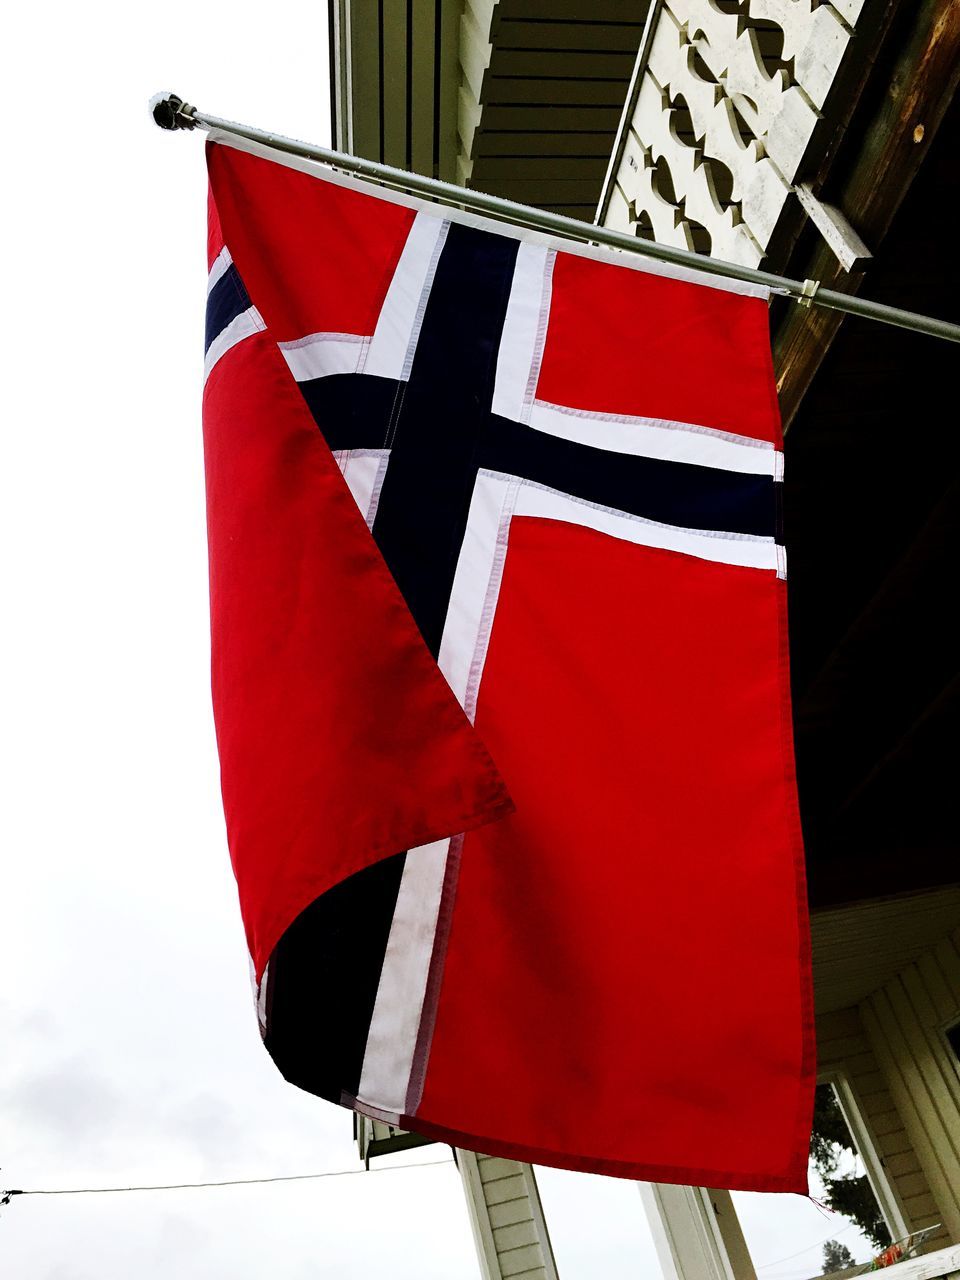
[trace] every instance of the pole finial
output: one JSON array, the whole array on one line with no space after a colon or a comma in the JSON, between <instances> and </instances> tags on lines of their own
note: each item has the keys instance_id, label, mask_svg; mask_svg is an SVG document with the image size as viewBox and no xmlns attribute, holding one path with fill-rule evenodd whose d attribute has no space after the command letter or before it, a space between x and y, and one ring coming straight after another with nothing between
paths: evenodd
<instances>
[{"instance_id":1,"label":"pole finial","mask_svg":"<svg viewBox=\"0 0 960 1280\"><path fill-rule=\"evenodd\" d=\"M161 128L167 130L192 129L196 127L194 115L196 109L183 101L180 97L172 93L161 93L156 94L150 99L149 107L155 123Z\"/></svg>"}]
</instances>

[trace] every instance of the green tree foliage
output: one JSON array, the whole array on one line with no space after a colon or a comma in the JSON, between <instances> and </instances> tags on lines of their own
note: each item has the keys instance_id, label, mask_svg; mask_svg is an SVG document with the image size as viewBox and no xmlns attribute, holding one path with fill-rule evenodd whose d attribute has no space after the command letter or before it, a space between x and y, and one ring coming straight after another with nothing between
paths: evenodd
<instances>
[{"instance_id":1,"label":"green tree foliage","mask_svg":"<svg viewBox=\"0 0 960 1280\"><path fill-rule=\"evenodd\" d=\"M826 1202L829 1207L854 1222L878 1249L890 1244L891 1238L866 1175L837 1176L844 1153L858 1154L832 1085L824 1084L816 1088L813 1128L809 1155L827 1190Z\"/></svg>"},{"instance_id":2,"label":"green tree foliage","mask_svg":"<svg viewBox=\"0 0 960 1280\"><path fill-rule=\"evenodd\" d=\"M810 1149L810 1157L822 1177L835 1173L844 1150L854 1151L849 1130L838 1103L834 1089L830 1084L820 1084L815 1091L814 1115Z\"/></svg>"},{"instance_id":3,"label":"green tree foliage","mask_svg":"<svg viewBox=\"0 0 960 1280\"><path fill-rule=\"evenodd\" d=\"M827 1275L854 1266L855 1262L854 1256L845 1245L834 1240L828 1240L823 1247L823 1261L822 1274Z\"/></svg>"}]
</instances>

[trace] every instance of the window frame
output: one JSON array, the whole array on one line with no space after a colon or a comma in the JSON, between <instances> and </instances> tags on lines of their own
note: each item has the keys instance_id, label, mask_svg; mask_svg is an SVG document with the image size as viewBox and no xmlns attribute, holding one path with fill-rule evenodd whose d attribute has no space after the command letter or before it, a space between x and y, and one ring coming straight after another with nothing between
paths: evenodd
<instances>
[{"instance_id":1,"label":"window frame","mask_svg":"<svg viewBox=\"0 0 960 1280\"><path fill-rule=\"evenodd\" d=\"M960 1048L955 1047L951 1042L948 1035L952 1031L960 1031L960 1016L954 1016L943 1021L939 1028L939 1037L949 1060L957 1074L960 1075Z\"/></svg>"},{"instance_id":2,"label":"window frame","mask_svg":"<svg viewBox=\"0 0 960 1280\"><path fill-rule=\"evenodd\" d=\"M818 1074L817 1085L828 1084L834 1088L839 1106L865 1170L868 1181L892 1240L896 1241L910 1234L910 1227L894 1182L886 1170L882 1157L851 1083L841 1067Z\"/></svg>"}]
</instances>

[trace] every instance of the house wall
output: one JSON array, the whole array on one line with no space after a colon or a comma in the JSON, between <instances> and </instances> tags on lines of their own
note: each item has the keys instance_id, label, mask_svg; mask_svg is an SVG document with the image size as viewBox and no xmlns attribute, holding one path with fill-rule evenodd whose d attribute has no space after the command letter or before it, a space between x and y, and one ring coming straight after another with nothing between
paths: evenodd
<instances>
[{"instance_id":1,"label":"house wall","mask_svg":"<svg viewBox=\"0 0 960 1280\"><path fill-rule=\"evenodd\" d=\"M960 1018L960 929L936 945L864 1001L860 1007L863 1029L877 1065L884 1092L899 1114L900 1126L891 1144L887 1167L898 1170L897 1182L915 1226L941 1220L946 1230L939 1243L960 1243L960 1078L957 1062L943 1035L943 1028Z\"/></svg>"},{"instance_id":2,"label":"house wall","mask_svg":"<svg viewBox=\"0 0 960 1280\"><path fill-rule=\"evenodd\" d=\"M455 175L457 143L458 34L463 0L421 0L415 5L403 0L330 0L335 146L354 154L450 181Z\"/></svg>"},{"instance_id":3,"label":"house wall","mask_svg":"<svg viewBox=\"0 0 960 1280\"><path fill-rule=\"evenodd\" d=\"M459 151L455 180L460 184L592 222L643 30L649 0L552 0L547 6L540 0L465 0L460 32Z\"/></svg>"},{"instance_id":4,"label":"house wall","mask_svg":"<svg viewBox=\"0 0 960 1280\"><path fill-rule=\"evenodd\" d=\"M457 1150L457 1161L463 1183L483 1280L557 1280L557 1273L533 1169L529 1164Z\"/></svg>"}]
</instances>

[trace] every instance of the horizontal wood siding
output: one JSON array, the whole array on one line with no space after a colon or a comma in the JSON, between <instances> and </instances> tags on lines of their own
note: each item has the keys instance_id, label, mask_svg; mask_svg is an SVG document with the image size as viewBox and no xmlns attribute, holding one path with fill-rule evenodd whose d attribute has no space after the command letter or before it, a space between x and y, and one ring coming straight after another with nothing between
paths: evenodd
<instances>
[{"instance_id":1,"label":"horizontal wood siding","mask_svg":"<svg viewBox=\"0 0 960 1280\"><path fill-rule=\"evenodd\" d=\"M457 1156L477 1245L484 1280L558 1280L532 1167L515 1161L458 1151Z\"/></svg>"},{"instance_id":2,"label":"horizontal wood siding","mask_svg":"<svg viewBox=\"0 0 960 1280\"><path fill-rule=\"evenodd\" d=\"M898 1180L911 1211L944 1223L949 1240L960 1244L960 1074L956 1059L943 1034L945 1027L960 1018L960 930L925 953L861 1004L863 1024L883 1076L891 1102L897 1108L922 1170L903 1174ZM895 1156L907 1158L902 1149Z\"/></svg>"},{"instance_id":3,"label":"horizontal wood siding","mask_svg":"<svg viewBox=\"0 0 960 1280\"><path fill-rule=\"evenodd\" d=\"M465 0L460 32L460 86L458 179L476 189L591 220L603 181L643 29L648 4L634 0L600 0L585 6L579 0Z\"/></svg>"},{"instance_id":4,"label":"horizontal wood siding","mask_svg":"<svg viewBox=\"0 0 960 1280\"><path fill-rule=\"evenodd\" d=\"M932 940L948 935L960 919L960 890L955 885L932 890L815 911L811 919L815 998L817 1014L859 1005L862 1000L930 951ZM944 978L930 977L938 997L942 999Z\"/></svg>"}]
</instances>

